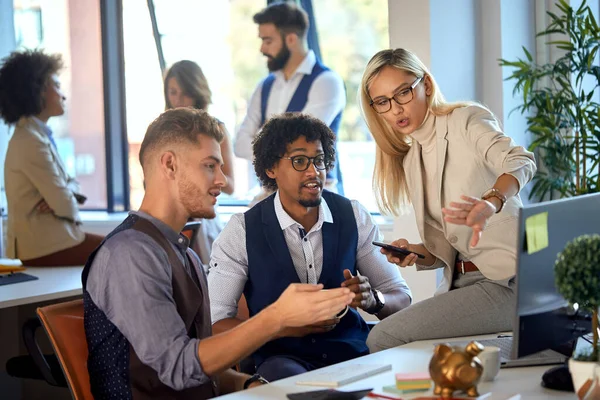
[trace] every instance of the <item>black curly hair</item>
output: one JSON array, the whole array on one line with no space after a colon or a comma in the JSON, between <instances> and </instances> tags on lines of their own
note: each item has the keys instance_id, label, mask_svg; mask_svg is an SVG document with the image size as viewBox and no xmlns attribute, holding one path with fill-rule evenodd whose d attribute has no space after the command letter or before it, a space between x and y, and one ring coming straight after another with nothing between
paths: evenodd
<instances>
[{"instance_id":1,"label":"black curly hair","mask_svg":"<svg viewBox=\"0 0 600 400\"><path fill-rule=\"evenodd\" d=\"M321 141L326 161L328 171L333 167L335 160L335 135L327 125L321 121L306 114L292 112L288 112L273 117L263 126L260 132L253 141L254 166L255 172L261 183L266 189L277 190L277 182L265 173L274 166L286 152L288 144L292 143L300 137L305 137L308 142Z\"/></svg>"},{"instance_id":2,"label":"black curly hair","mask_svg":"<svg viewBox=\"0 0 600 400\"><path fill-rule=\"evenodd\" d=\"M3 59L0 68L0 117L8 124L16 123L21 117L36 115L42 111L43 105L43 93L51 76L61 70L63 66L62 57L58 54L49 55L40 50L26 50L18 52L13 52Z\"/></svg>"}]
</instances>

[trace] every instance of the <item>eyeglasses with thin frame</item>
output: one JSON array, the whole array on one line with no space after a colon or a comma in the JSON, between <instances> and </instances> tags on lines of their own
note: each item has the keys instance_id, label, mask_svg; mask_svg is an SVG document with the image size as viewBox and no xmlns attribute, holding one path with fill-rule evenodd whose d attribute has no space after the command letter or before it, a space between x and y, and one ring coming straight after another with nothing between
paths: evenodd
<instances>
[{"instance_id":1,"label":"eyeglasses with thin frame","mask_svg":"<svg viewBox=\"0 0 600 400\"><path fill-rule=\"evenodd\" d=\"M418 77L409 87L401 90L394 94L394 96L390 98L384 97L380 97L376 100L371 100L370 105L377 113L382 114L388 112L391 108L391 102L392 98L398 105L404 105L408 103L413 100L414 96L414 88L419 84L423 77Z\"/></svg>"},{"instance_id":2,"label":"eyeglasses with thin frame","mask_svg":"<svg viewBox=\"0 0 600 400\"><path fill-rule=\"evenodd\" d=\"M279 157L282 159L291 160L292 165L295 170L301 172L306 171L309 167L311 163L315 166L317 170L324 170L328 167L328 163L324 154L313 157L309 157L304 155L300 155L289 157Z\"/></svg>"}]
</instances>

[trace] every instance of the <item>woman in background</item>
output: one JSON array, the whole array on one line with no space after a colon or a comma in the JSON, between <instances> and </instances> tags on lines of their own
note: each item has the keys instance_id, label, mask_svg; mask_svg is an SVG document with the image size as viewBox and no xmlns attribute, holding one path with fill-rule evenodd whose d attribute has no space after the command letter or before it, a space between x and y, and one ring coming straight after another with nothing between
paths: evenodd
<instances>
[{"instance_id":1,"label":"woman in background","mask_svg":"<svg viewBox=\"0 0 600 400\"><path fill-rule=\"evenodd\" d=\"M422 243L410 243L402 238L392 243L414 253L405 256L382 249L389 261L403 268L417 263L417 270L443 269L444 277L434 297L417 303L381 321L370 333L367 343L372 352L419 340L476 335L511 330L515 304L514 281L517 249L515 239L521 202L519 192L534 176L536 169L534 156L503 133L495 116L487 108L475 103L447 103L432 76L415 54L403 49L380 51L369 61L362 79L360 98L363 114L377 145L374 178L374 187L380 208L387 213L399 214L403 204L413 204ZM414 252L424 255L425 259L418 259Z\"/></svg>"},{"instance_id":2,"label":"woman in background","mask_svg":"<svg viewBox=\"0 0 600 400\"><path fill-rule=\"evenodd\" d=\"M64 98L57 75L62 67L61 55L48 55L36 50L12 53L4 59L0 68L0 116L8 125L17 124L8 145L4 173L8 215L7 242L7 258L19 258L25 266L64 266L85 264L89 255L101 242L103 237L83 232L77 203L83 204L85 197L79 193L78 183L66 173L66 169L58 154L52 132L46 123L50 118L64 114Z\"/></svg>"},{"instance_id":3,"label":"woman in background","mask_svg":"<svg viewBox=\"0 0 600 400\"><path fill-rule=\"evenodd\" d=\"M181 107L191 107L206 110L211 102L211 92L206 78L201 69L194 61L183 60L173 64L166 73L164 81L164 92L166 109ZM218 217L211 220L203 220L195 242L190 244L198 254L203 264L207 266L210 259L210 252L212 244L222 229ZM224 124L219 123L225 137L220 145L224 165L222 169L227 179L227 185L221 189L225 193L230 194L234 193L233 156L233 150L229 135Z\"/></svg>"}]
</instances>

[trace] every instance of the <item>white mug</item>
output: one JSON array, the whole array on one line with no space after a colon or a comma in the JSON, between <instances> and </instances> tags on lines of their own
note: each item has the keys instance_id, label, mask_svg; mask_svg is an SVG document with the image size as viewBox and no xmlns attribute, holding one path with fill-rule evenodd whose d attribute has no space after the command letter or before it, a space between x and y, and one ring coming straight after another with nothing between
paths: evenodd
<instances>
[{"instance_id":1,"label":"white mug","mask_svg":"<svg viewBox=\"0 0 600 400\"><path fill-rule=\"evenodd\" d=\"M493 381L498 373L500 369L501 363L500 348L493 346L485 346L484 350L477 356L480 360L482 364L483 368L483 372L481 378L481 382Z\"/></svg>"}]
</instances>

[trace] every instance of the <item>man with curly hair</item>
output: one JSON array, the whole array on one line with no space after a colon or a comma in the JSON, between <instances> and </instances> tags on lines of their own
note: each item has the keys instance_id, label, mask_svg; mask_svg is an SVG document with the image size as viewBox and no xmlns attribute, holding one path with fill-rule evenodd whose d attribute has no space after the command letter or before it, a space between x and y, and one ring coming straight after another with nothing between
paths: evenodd
<instances>
[{"instance_id":1,"label":"man with curly hair","mask_svg":"<svg viewBox=\"0 0 600 400\"><path fill-rule=\"evenodd\" d=\"M52 132L47 123L51 117L64 115L64 98L57 75L62 67L61 55L49 55L37 50L12 53L2 61L0 68L0 117L8 124L16 124L14 133L9 141L5 163L5 185L8 212L7 257L21 259L24 265L35 266L84 265L89 255L102 240L101 236L82 232L78 206L86 200L79 192L79 186L75 179L69 176L59 156Z\"/></svg>"},{"instance_id":2,"label":"man with curly hair","mask_svg":"<svg viewBox=\"0 0 600 400\"><path fill-rule=\"evenodd\" d=\"M214 332L226 331L243 322L237 318L238 302L244 293L251 317L274 301L290 283L322 283L326 289L348 286L356 295L349 310L344 316L332 316L331 320L315 325L287 330L255 352L253 358L259 374L270 380L276 380L367 354L366 340L369 328L356 309L360 308L382 319L408 306L411 301L411 293L400 273L371 242L380 239L380 233L367 210L359 203L323 189L327 170L331 169L335 160L335 135L323 122L305 114L287 113L273 118L266 123L253 143L255 172L263 185L276 192L243 214L234 215L213 245L209 274L211 310Z\"/></svg>"},{"instance_id":3,"label":"man with curly hair","mask_svg":"<svg viewBox=\"0 0 600 400\"><path fill-rule=\"evenodd\" d=\"M190 108L177 108L166 111L150 124L140 148L140 159L147 187L140 209L131 213L90 257L82 275L84 307L84 322L89 352L87 365L92 393L95 399L189 399L200 400L266 383L259 375L251 376L233 371L230 367L284 329L325 320L351 302L354 294L347 288L324 292L321 285L289 284L281 296L262 312L244 324L221 335L211 336L210 306L205 272L198 257L189 247L189 240L180 232L190 218L214 219L217 198L228 181L222 170L223 163L220 145L223 135L218 121L204 111ZM307 305L300 310L295 305L300 302Z\"/></svg>"}]
</instances>

